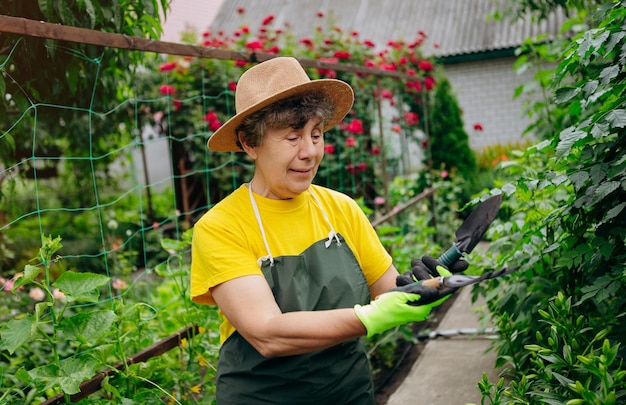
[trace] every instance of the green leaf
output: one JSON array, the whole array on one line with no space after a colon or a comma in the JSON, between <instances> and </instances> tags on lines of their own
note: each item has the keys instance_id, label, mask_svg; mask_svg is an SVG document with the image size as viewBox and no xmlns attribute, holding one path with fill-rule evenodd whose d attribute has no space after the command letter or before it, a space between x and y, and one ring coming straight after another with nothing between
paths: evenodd
<instances>
[{"instance_id":1,"label":"green leaf","mask_svg":"<svg viewBox=\"0 0 626 405\"><path fill-rule=\"evenodd\" d=\"M51 0L38 0L38 5L40 10L45 17L49 20L51 19L51 11L52 9Z\"/></svg>"},{"instance_id":2,"label":"green leaf","mask_svg":"<svg viewBox=\"0 0 626 405\"><path fill-rule=\"evenodd\" d=\"M155 271L158 275L162 277L171 278L184 276L188 273L179 266L172 266L167 263L161 263L155 266Z\"/></svg>"},{"instance_id":3,"label":"green leaf","mask_svg":"<svg viewBox=\"0 0 626 405\"><path fill-rule=\"evenodd\" d=\"M89 16L90 20L90 28L93 29L95 28L97 20L96 19L96 14L95 10L94 5L91 0L84 0L86 10L85 10Z\"/></svg>"},{"instance_id":4,"label":"green leaf","mask_svg":"<svg viewBox=\"0 0 626 405\"><path fill-rule=\"evenodd\" d=\"M577 87L564 87L556 90L555 95L555 99L554 101L558 104L564 103L570 100L576 96L580 93L581 89Z\"/></svg>"},{"instance_id":5,"label":"green leaf","mask_svg":"<svg viewBox=\"0 0 626 405\"><path fill-rule=\"evenodd\" d=\"M78 358L71 358L66 360L61 363L61 369L62 375L58 378L58 382L62 390L69 395L81 392L79 387L82 382L92 377L95 373L98 362L93 358L89 356L85 356Z\"/></svg>"},{"instance_id":6,"label":"green leaf","mask_svg":"<svg viewBox=\"0 0 626 405\"><path fill-rule=\"evenodd\" d=\"M18 288L28 284L32 283L35 279L44 269L38 266L26 265L22 276L16 279L13 288L13 292Z\"/></svg>"},{"instance_id":7,"label":"green leaf","mask_svg":"<svg viewBox=\"0 0 626 405\"><path fill-rule=\"evenodd\" d=\"M98 288L106 284L111 278L102 275L91 273L80 273L71 271L67 271L60 276L52 285L57 288L65 294L69 302L80 300L91 302L96 302L100 294Z\"/></svg>"},{"instance_id":8,"label":"green leaf","mask_svg":"<svg viewBox=\"0 0 626 405\"><path fill-rule=\"evenodd\" d=\"M599 122L595 124L592 127L590 132L594 139L598 139L605 136L609 134L609 124L605 122Z\"/></svg>"},{"instance_id":9,"label":"green leaf","mask_svg":"<svg viewBox=\"0 0 626 405\"><path fill-rule=\"evenodd\" d=\"M0 336L2 339L2 343L0 346L6 348L10 354L14 354L15 350L31 339L35 331L35 323L32 319L32 315L28 314L23 318L9 321L3 325L2 329L0 329Z\"/></svg>"},{"instance_id":10,"label":"green leaf","mask_svg":"<svg viewBox=\"0 0 626 405\"><path fill-rule=\"evenodd\" d=\"M95 311L87 313L80 313L65 319L60 323L60 328L65 332L67 339L75 339L83 343L96 340L109 332L113 323L116 319L116 315L113 311L107 310L105 311Z\"/></svg>"},{"instance_id":11,"label":"green leaf","mask_svg":"<svg viewBox=\"0 0 626 405\"><path fill-rule=\"evenodd\" d=\"M617 77L620 71L620 67L617 65L612 65L614 66L609 66L603 69L599 76L602 85L607 85L613 78Z\"/></svg>"},{"instance_id":12,"label":"green leaf","mask_svg":"<svg viewBox=\"0 0 626 405\"><path fill-rule=\"evenodd\" d=\"M594 204L605 198L620 186L620 182L616 181L610 181L601 184L597 187L594 193Z\"/></svg>"},{"instance_id":13,"label":"green leaf","mask_svg":"<svg viewBox=\"0 0 626 405\"><path fill-rule=\"evenodd\" d=\"M180 252L186 249L188 245L182 241L167 238L163 238L161 241L161 245L163 249L167 251L171 254L173 254L176 252Z\"/></svg>"},{"instance_id":14,"label":"green leaf","mask_svg":"<svg viewBox=\"0 0 626 405\"><path fill-rule=\"evenodd\" d=\"M592 80L588 82L582 87L584 92L587 96L595 92L599 86L599 84L598 80Z\"/></svg>"},{"instance_id":15,"label":"green leaf","mask_svg":"<svg viewBox=\"0 0 626 405\"><path fill-rule=\"evenodd\" d=\"M581 188L589 178L589 174L585 171L579 171L581 172L577 172L570 174L569 178L572 183L577 191L581 189Z\"/></svg>"},{"instance_id":16,"label":"green leaf","mask_svg":"<svg viewBox=\"0 0 626 405\"><path fill-rule=\"evenodd\" d=\"M66 359L62 361L60 369L56 364L48 364L29 371L30 376L34 381L48 383L51 385L59 386L64 393L71 395L80 392L80 384L84 381L92 377L95 373L98 362L92 356L83 356Z\"/></svg>"},{"instance_id":17,"label":"green leaf","mask_svg":"<svg viewBox=\"0 0 626 405\"><path fill-rule=\"evenodd\" d=\"M614 127L624 128L626 125L626 110L622 109L618 109L610 111L605 118L607 122L608 122Z\"/></svg>"},{"instance_id":18,"label":"green leaf","mask_svg":"<svg viewBox=\"0 0 626 405\"><path fill-rule=\"evenodd\" d=\"M586 137L587 133L581 130L579 130L573 127L569 127L560 133L560 140L556 148L556 157L560 158L568 154L573 146L577 141Z\"/></svg>"},{"instance_id":19,"label":"green leaf","mask_svg":"<svg viewBox=\"0 0 626 405\"><path fill-rule=\"evenodd\" d=\"M616 217L623 211L626 206L626 202L623 202L607 211L602 220L602 223L606 223L610 221L612 219Z\"/></svg>"}]
</instances>

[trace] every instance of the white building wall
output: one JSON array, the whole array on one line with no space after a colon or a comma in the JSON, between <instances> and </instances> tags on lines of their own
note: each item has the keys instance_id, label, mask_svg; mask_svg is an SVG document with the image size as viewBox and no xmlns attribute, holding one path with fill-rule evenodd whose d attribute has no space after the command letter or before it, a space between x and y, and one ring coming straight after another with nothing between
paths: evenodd
<instances>
[{"instance_id":1,"label":"white building wall","mask_svg":"<svg viewBox=\"0 0 626 405\"><path fill-rule=\"evenodd\" d=\"M489 145L500 144L525 143L528 138L521 135L530 122L524 115L524 108L522 99L513 99L515 90L519 85L532 81L532 74L528 73L520 76L512 69L515 57L507 57L495 59L483 60L444 65L444 73L451 83L453 89L463 113L465 128L470 138L470 145L476 152ZM477 122L482 125L483 131L475 131L474 126Z\"/></svg>"}]
</instances>

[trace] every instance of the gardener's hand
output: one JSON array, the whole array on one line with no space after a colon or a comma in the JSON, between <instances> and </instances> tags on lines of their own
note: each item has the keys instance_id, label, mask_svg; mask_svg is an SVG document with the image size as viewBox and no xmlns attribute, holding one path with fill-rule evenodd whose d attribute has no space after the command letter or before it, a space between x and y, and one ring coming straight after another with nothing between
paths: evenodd
<instances>
[{"instance_id":1,"label":"gardener's hand","mask_svg":"<svg viewBox=\"0 0 626 405\"><path fill-rule=\"evenodd\" d=\"M414 282L413 284L401 287L397 287L380 295L368 305L356 305L354 308L356 314L366 328L368 337L372 336L397 326L412 322L417 322L426 320L432 308L440 297L440 291L436 288L424 286Z\"/></svg>"},{"instance_id":2,"label":"gardener's hand","mask_svg":"<svg viewBox=\"0 0 626 405\"><path fill-rule=\"evenodd\" d=\"M449 269L433 257L425 255L420 259L414 259L412 262L412 269L397 277L396 284L399 287L406 287L417 284L419 285L422 281L437 277L446 277L465 270L468 266L467 262L462 260L458 260L451 265L451 269ZM455 292L458 288L443 288L437 289L438 297L434 300L433 307L439 305L445 301L449 296Z\"/></svg>"},{"instance_id":3,"label":"gardener's hand","mask_svg":"<svg viewBox=\"0 0 626 405\"><path fill-rule=\"evenodd\" d=\"M457 260L448 268L431 256L426 255L419 259L414 259L411 263L411 271L408 271L396 278L396 286L402 286L414 283L415 282L441 276L447 277L453 274L465 271L468 267L468 263L464 260Z\"/></svg>"}]
</instances>

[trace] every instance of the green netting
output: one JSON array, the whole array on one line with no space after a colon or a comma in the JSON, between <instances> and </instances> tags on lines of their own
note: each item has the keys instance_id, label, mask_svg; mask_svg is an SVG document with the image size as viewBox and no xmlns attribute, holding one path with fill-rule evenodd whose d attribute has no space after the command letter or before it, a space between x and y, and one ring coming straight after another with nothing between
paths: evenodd
<instances>
[{"instance_id":1,"label":"green netting","mask_svg":"<svg viewBox=\"0 0 626 405\"><path fill-rule=\"evenodd\" d=\"M243 153L211 153L205 145L216 125L233 115L234 97L232 84L244 70L229 60L176 59L177 70L159 68L172 61L172 56L147 54L145 65L131 71L122 61L129 59L124 50L86 46L84 53L58 42L30 38L17 40L6 58L0 59L0 68L9 108L0 120L0 336L0 398L43 400L44 396L76 392L79 383L190 325L200 325L205 338L187 342L186 355L164 355L141 372L126 366L113 385L126 389L120 396L139 399L143 395L158 395L175 403L195 395L210 404L212 380L217 353L219 320L213 307L192 305L188 295L189 232L199 217L252 176L253 165ZM385 200L386 180L406 170L409 161L419 162L400 137L401 153L395 153L383 142L378 115L379 107L375 81L355 74L337 71L338 78L350 82L357 91L357 102L346 120L326 134L326 155L315 182L351 195L377 215L390 210ZM33 44L64 58L64 73L28 57ZM44 83L20 71L22 63L32 69L54 69L54 82ZM402 116L402 107L389 104L386 116ZM63 247L48 255L39 249L51 249L59 239ZM66 274L65 290L75 301L58 292L64 288L57 284ZM14 356L21 359L21 371L11 362ZM320 72L310 68L309 75L318 79ZM387 131L398 122L382 122ZM90 285L91 291L81 291L82 284ZM84 282L78 275L92 277ZM147 382L154 390L143 387Z\"/></svg>"},{"instance_id":2,"label":"green netting","mask_svg":"<svg viewBox=\"0 0 626 405\"><path fill-rule=\"evenodd\" d=\"M74 104L57 104L48 101L46 95L40 95L41 102L30 100L1 133L0 142L15 142L15 150L6 157L0 173L2 192L0 198L0 231L4 235L5 253L10 251L12 257L3 257L1 274L8 280L34 255L44 235L61 236L64 247L59 253L69 268L98 272L114 277L152 268L168 255L160 250L158 241L163 235L176 238L209 208L251 176L252 165L242 154L213 154L205 147L212 130L204 115L217 110L225 120L233 112L233 93L228 88L228 82L216 83L215 73L230 61L209 61L210 66L189 79L201 84L186 93L164 94L158 93L159 80L166 86L173 85L173 73L140 70L130 78L128 87L120 87L116 101L109 106L99 98L101 77L107 74L107 67L101 65L102 56L90 57L60 45L48 44L53 52L62 52L84 71L80 76L93 81L83 85L90 89L89 97ZM343 191L373 207L375 198L383 188L380 182L382 155L368 153L375 143L377 128L369 128L353 135L336 128L327 135L327 144L331 145L316 179L318 183ZM11 54L23 44L19 40L9 56L0 66L11 80ZM351 119L360 118L372 122L371 112L355 109ZM359 93L360 105L373 104L373 95ZM359 147L349 146L346 141L350 134ZM181 112L194 115L189 125L189 116L181 117ZM26 83L13 83L15 88L24 88Z\"/></svg>"}]
</instances>

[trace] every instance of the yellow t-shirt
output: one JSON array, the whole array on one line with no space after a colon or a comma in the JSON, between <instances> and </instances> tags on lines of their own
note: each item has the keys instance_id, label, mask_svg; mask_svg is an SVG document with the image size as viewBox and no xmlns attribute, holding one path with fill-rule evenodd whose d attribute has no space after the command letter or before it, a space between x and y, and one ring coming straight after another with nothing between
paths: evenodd
<instances>
[{"instance_id":1,"label":"yellow t-shirt","mask_svg":"<svg viewBox=\"0 0 626 405\"><path fill-rule=\"evenodd\" d=\"M210 293L211 288L229 280L246 275L263 275L257 260L268 255L250 200L248 188L244 184L206 213L194 226L191 271L191 297L194 302L212 305L216 304ZM322 211L310 192L305 192L295 198L287 200L276 200L254 195L260 214L271 254L275 257L300 254L316 242L328 237L330 227ZM312 190L336 232L342 235L358 261L369 285L377 281L390 266L392 259L379 240L369 221L360 208L351 198L339 192L318 186L312 185ZM222 342L234 332L234 328L224 316L220 331Z\"/></svg>"}]
</instances>

